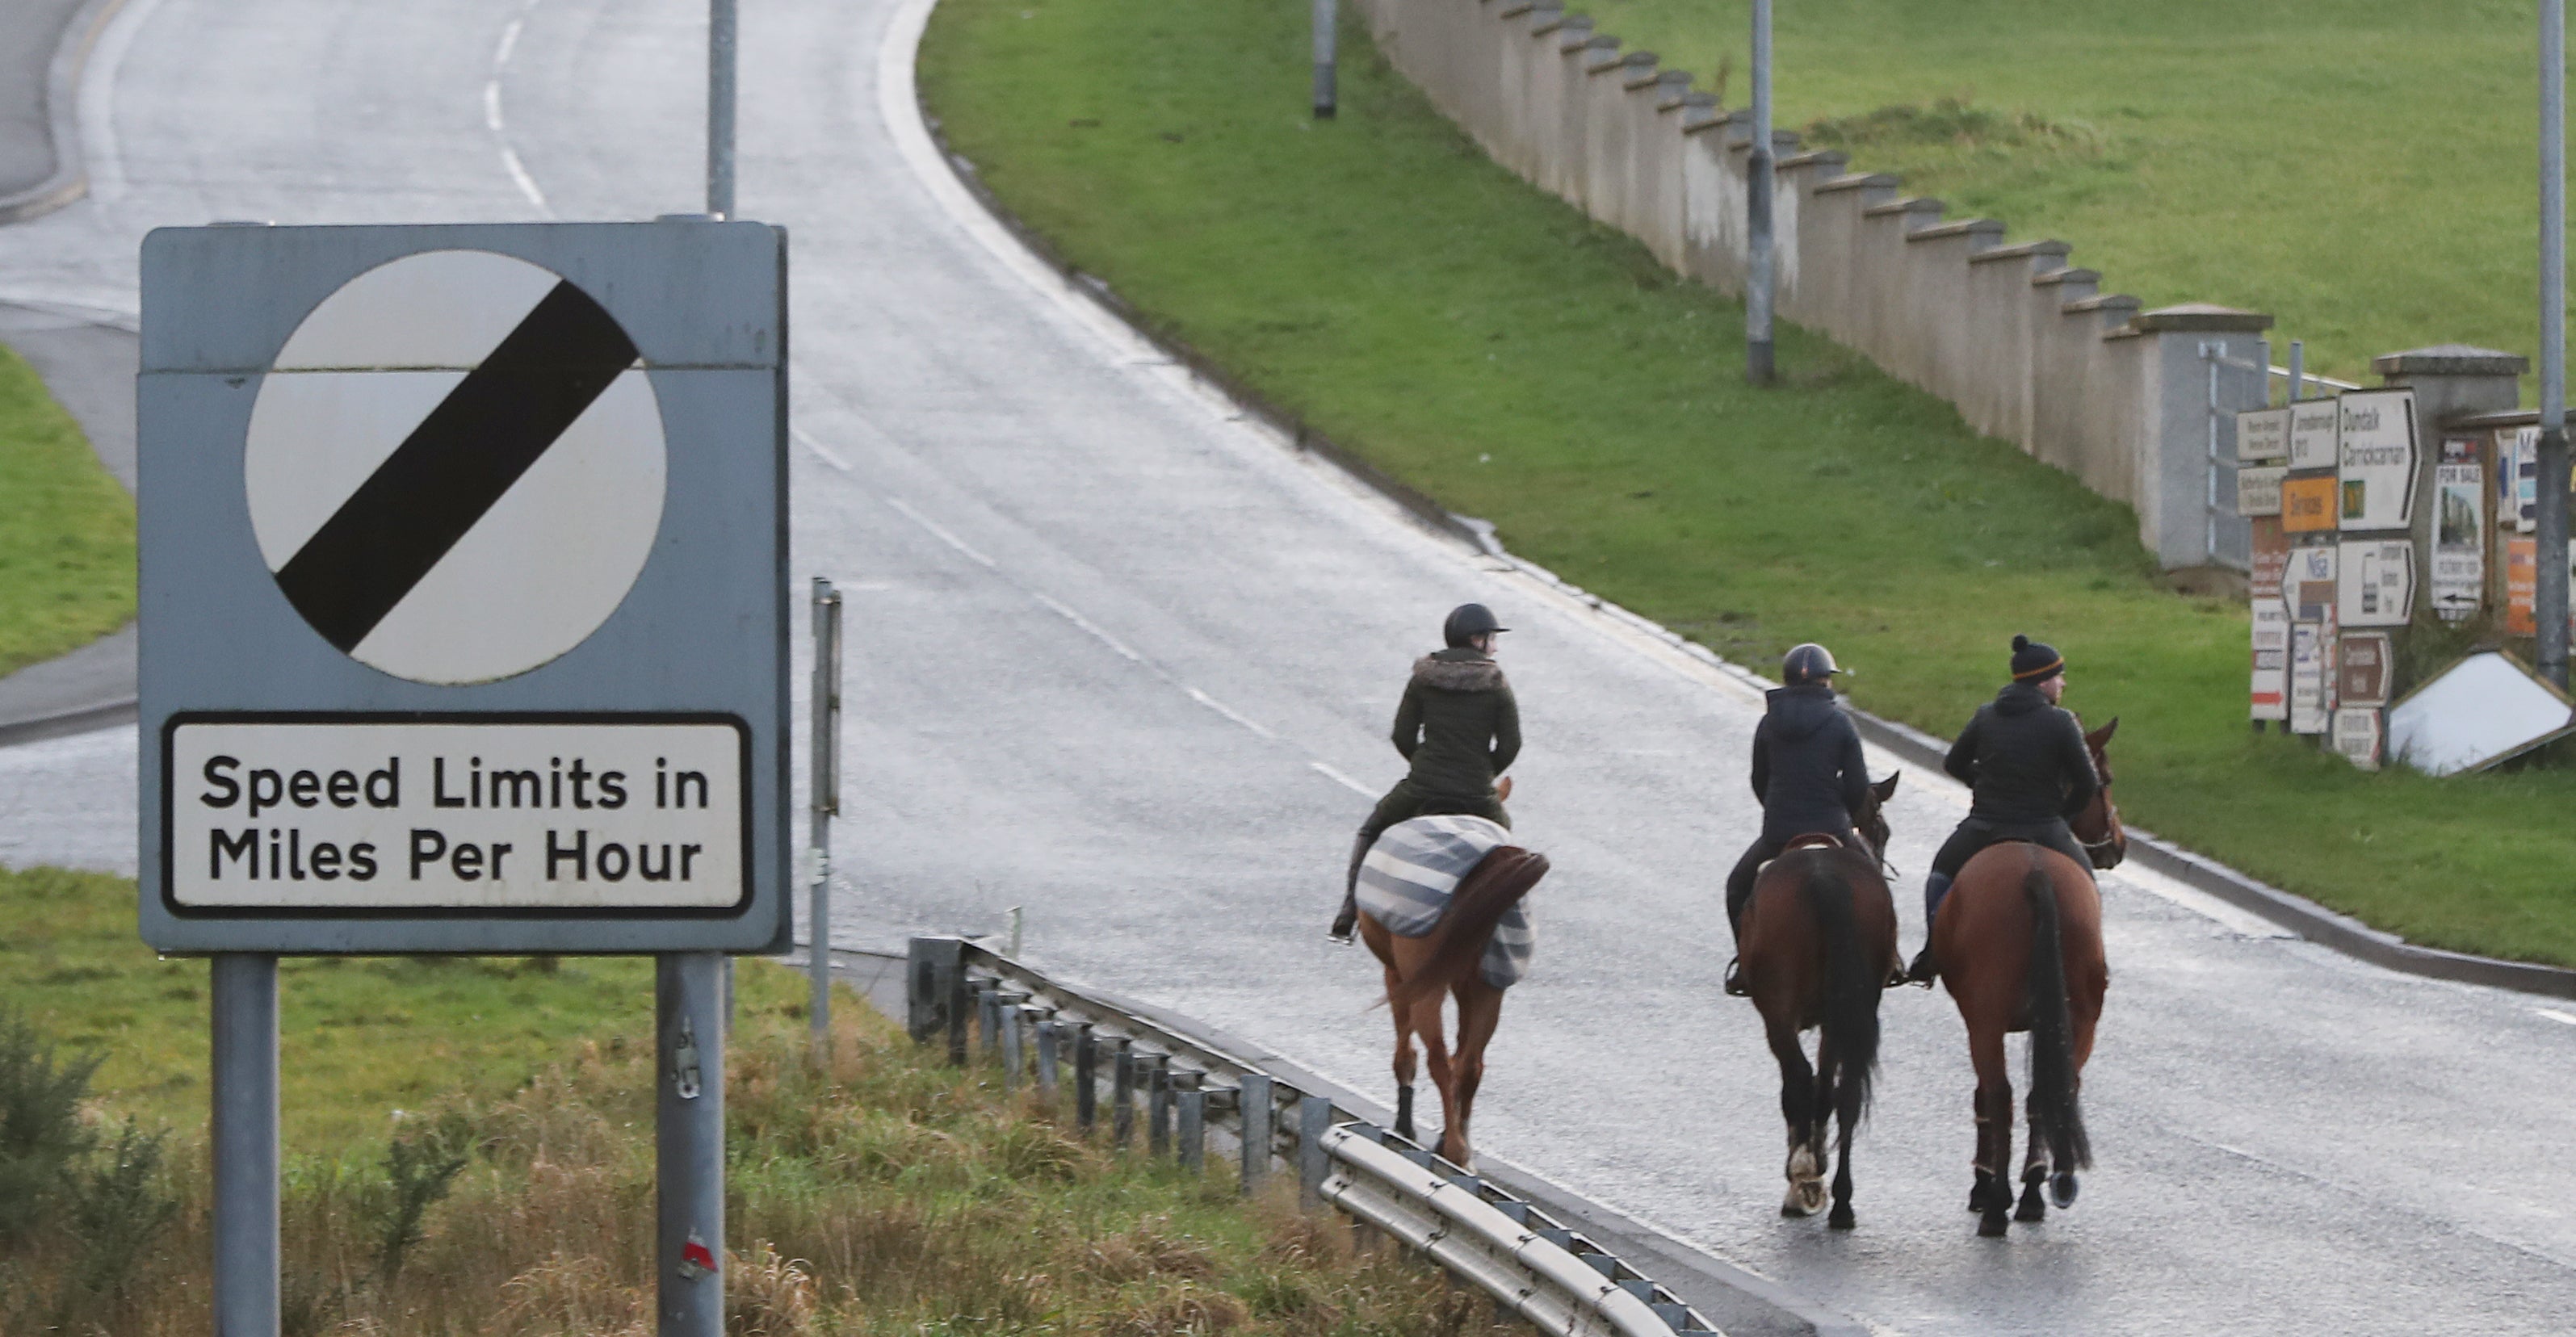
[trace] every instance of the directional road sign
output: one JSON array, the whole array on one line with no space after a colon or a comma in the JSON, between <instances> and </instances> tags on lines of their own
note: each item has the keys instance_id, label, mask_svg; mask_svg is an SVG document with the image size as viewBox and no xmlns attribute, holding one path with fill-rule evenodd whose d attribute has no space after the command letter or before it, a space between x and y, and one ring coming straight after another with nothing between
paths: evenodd
<instances>
[{"instance_id":1,"label":"directional road sign","mask_svg":"<svg viewBox=\"0 0 2576 1337\"><path fill-rule=\"evenodd\" d=\"M143 936L165 951L400 952L630 952L776 949L786 934L785 275L783 234L759 224L700 221L589 225L163 229L146 239L139 435L142 504Z\"/></svg>"}]
</instances>

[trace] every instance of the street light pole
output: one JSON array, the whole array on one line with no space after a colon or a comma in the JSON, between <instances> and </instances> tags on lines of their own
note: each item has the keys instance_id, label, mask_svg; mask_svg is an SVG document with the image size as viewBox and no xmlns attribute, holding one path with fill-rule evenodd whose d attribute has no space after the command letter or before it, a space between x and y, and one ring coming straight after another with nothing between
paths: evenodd
<instances>
[{"instance_id":1,"label":"street light pole","mask_svg":"<svg viewBox=\"0 0 2576 1337\"><path fill-rule=\"evenodd\" d=\"M720 219L730 218L734 212L736 77L736 0L710 0L708 59L706 162L706 211Z\"/></svg>"},{"instance_id":2,"label":"street light pole","mask_svg":"<svg viewBox=\"0 0 2576 1337\"><path fill-rule=\"evenodd\" d=\"M2541 394L2534 608L2541 676L2563 689L2568 685L2569 626L2568 499L2571 460L2565 430L2565 0L2541 0L2540 252Z\"/></svg>"},{"instance_id":3,"label":"street light pole","mask_svg":"<svg viewBox=\"0 0 2576 1337\"><path fill-rule=\"evenodd\" d=\"M1772 0L1753 0L1751 64L1753 128L1747 170L1748 235L1747 314L1747 379L1754 385L1769 385L1774 377L1773 296L1774 273L1772 111L1771 94Z\"/></svg>"}]
</instances>

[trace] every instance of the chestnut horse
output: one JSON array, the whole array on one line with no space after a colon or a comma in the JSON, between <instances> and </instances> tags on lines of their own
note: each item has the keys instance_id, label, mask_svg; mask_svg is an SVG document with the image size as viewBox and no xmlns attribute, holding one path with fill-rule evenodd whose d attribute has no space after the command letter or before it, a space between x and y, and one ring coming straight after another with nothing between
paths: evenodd
<instances>
[{"instance_id":1,"label":"chestnut horse","mask_svg":"<svg viewBox=\"0 0 2576 1337\"><path fill-rule=\"evenodd\" d=\"M2092 1157L2079 1103L2080 1074L2091 1052L2108 982L2099 892L2090 874L2057 851L2024 841L1990 845L1967 862L1940 907L1931 938L1941 976L1966 1025L1977 1083L1974 1107L1978 1135L1970 1210L1981 1212L1980 1236L2003 1236L2009 1219L2038 1223L2047 1215L2039 1186L2046 1180L2057 1207L2069 1207L2077 1196L2076 1170L2090 1167ZM2117 720L2084 737L2100 782L2095 799L2069 823L2094 868L2108 871L2125 858L2126 838L2110 796L2112 777L2104 749L2119 725ZM2017 1031L2030 1032L2029 1138L2017 1210L2007 1172L2013 1140L2013 1107L2004 1036Z\"/></svg>"},{"instance_id":2,"label":"chestnut horse","mask_svg":"<svg viewBox=\"0 0 2576 1337\"><path fill-rule=\"evenodd\" d=\"M1484 1052L1496 1029L1504 991L1483 978L1483 959L1498 922L1549 871L1546 856L1509 845L1494 847L1458 885L1432 931L1416 938L1396 935L1363 909L1359 922L1360 936L1384 967L1385 994L1397 1034L1392 1068L1398 1085L1397 1135L1415 1140L1414 1107L1417 1037L1426 1052L1432 1080L1441 1099L1444 1123L1437 1154L1461 1168L1473 1169L1467 1129L1484 1068ZM1455 1047L1444 1041L1443 996L1455 996L1458 1018ZM1501 798L1509 795L1509 780L1498 789Z\"/></svg>"},{"instance_id":3,"label":"chestnut horse","mask_svg":"<svg viewBox=\"0 0 2576 1337\"><path fill-rule=\"evenodd\" d=\"M1739 947L1742 983L1764 1019L1769 1044L1781 1071L1781 1102L1789 1145L1782 1216L1806 1217L1824 1204L1823 1170L1827 1124L1838 1123L1838 1152L1829 1225L1838 1230L1854 1227L1850 1156L1853 1133L1868 1107L1879 1042L1879 1001L1899 961L1895 907L1882 871L1888 829L1881 812L1899 778L1895 774L1870 786L1865 810L1852 816L1866 848L1855 850L1836 835L1799 836L1761 872L1743 911ZM1809 1029L1821 1030L1815 1063L1809 1066L1801 1036Z\"/></svg>"}]
</instances>

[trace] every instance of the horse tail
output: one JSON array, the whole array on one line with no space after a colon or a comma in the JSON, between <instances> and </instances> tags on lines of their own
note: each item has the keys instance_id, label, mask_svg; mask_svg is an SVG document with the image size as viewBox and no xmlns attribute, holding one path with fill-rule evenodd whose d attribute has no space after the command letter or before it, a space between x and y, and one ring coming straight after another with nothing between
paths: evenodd
<instances>
[{"instance_id":1,"label":"horse tail","mask_svg":"<svg viewBox=\"0 0 2576 1337\"><path fill-rule=\"evenodd\" d=\"M1400 1013L1424 997L1433 996L1479 968L1490 939L1503 916L1519 903L1551 867L1545 855L1512 846L1497 846L1460 882L1431 934L1423 966L1390 993L1389 1004Z\"/></svg>"},{"instance_id":2,"label":"horse tail","mask_svg":"<svg viewBox=\"0 0 2576 1337\"><path fill-rule=\"evenodd\" d=\"M2083 1123L2076 1084L2071 1013L2063 953L2059 903L2056 888L2044 860L2034 859L2022 883L2034 923L2028 979L2031 1032L2031 1136L2046 1140L2054 1167L2061 1172L2091 1166L2089 1139Z\"/></svg>"},{"instance_id":3,"label":"horse tail","mask_svg":"<svg viewBox=\"0 0 2576 1337\"><path fill-rule=\"evenodd\" d=\"M1831 1053L1836 1068L1831 1077L1845 1134L1864 1117L1870 1103L1880 1041L1879 1005L1884 985L1883 972L1874 972L1857 924L1848 870L1837 867L1842 861L1819 851L1806 856L1802 896L1815 923L1824 960L1824 997L1820 1054Z\"/></svg>"}]
</instances>

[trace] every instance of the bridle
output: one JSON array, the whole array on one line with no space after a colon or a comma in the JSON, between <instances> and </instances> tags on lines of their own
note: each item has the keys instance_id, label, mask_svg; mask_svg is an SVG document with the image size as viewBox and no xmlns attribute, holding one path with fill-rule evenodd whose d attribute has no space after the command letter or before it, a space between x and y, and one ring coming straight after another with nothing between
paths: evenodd
<instances>
[{"instance_id":1,"label":"bridle","mask_svg":"<svg viewBox=\"0 0 2576 1337\"><path fill-rule=\"evenodd\" d=\"M2103 835L2097 840L2088 840L2069 823L2070 832L2085 852L2094 869L2105 871L2116 867L2125 859L2126 845L2125 830L2119 822L2110 797L2112 778L2105 758L2098 749L2089 749L2099 782L2095 797L2081 816L2089 820L2098 809Z\"/></svg>"}]
</instances>

